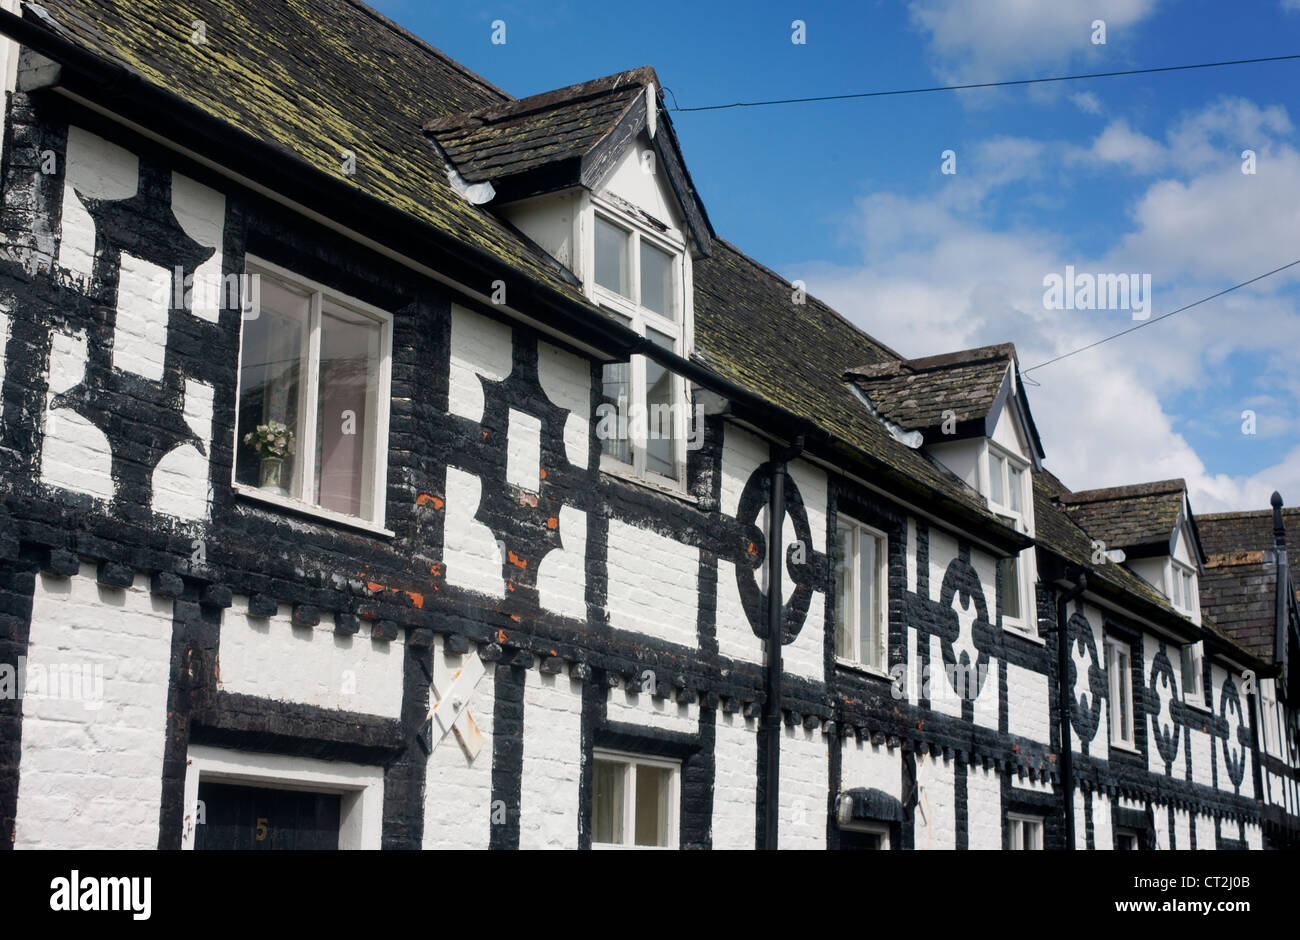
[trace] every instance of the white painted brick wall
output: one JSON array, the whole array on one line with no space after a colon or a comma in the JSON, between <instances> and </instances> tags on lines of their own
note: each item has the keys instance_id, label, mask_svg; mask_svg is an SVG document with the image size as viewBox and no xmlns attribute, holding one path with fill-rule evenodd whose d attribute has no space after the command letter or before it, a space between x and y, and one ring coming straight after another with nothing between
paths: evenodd
<instances>
[{"instance_id":1,"label":"white painted brick wall","mask_svg":"<svg viewBox=\"0 0 1300 940\"><path fill-rule=\"evenodd\" d=\"M720 654L736 660L754 663L764 662L764 643L754 632L744 611L736 581L736 566L729 561L718 560L717 612L715 623Z\"/></svg>"},{"instance_id":2,"label":"white painted brick wall","mask_svg":"<svg viewBox=\"0 0 1300 940\"><path fill-rule=\"evenodd\" d=\"M502 572L505 559L491 530L475 518L482 495L482 480L476 475L448 465L446 473L446 515L443 556L448 583L497 598L505 597L506 589Z\"/></svg>"},{"instance_id":3,"label":"white painted brick wall","mask_svg":"<svg viewBox=\"0 0 1300 940\"><path fill-rule=\"evenodd\" d=\"M952 763L930 755L918 755L916 760L919 803L915 812L915 849L954 849L956 820L955 803L955 781Z\"/></svg>"},{"instance_id":4,"label":"white painted brick wall","mask_svg":"<svg viewBox=\"0 0 1300 940\"><path fill-rule=\"evenodd\" d=\"M1209 813L1202 814L1198 813L1195 818L1197 845L1197 850L1215 850L1217 846L1215 836L1214 817Z\"/></svg>"},{"instance_id":5,"label":"white painted brick wall","mask_svg":"<svg viewBox=\"0 0 1300 940\"><path fill-rule=\"evenodd\" d=\"M637 694L629 694L625 687L610 688L607 703L607 719L611 721L686 734L699 733L699 703L691 705L680 704L670 699L658 699L651 695L648 690Z\"/></svg>"},{"instance_id":6,"label":"white painted brick wall","mask_svg":"<svg viewBox=\"0 0 1300 940\"><path fill-rule=\"evenodd\" d=\"M755 470L769 458L769 449L767 444L749 432L727 423L724 428L720 509L723 513L734 518L737 514L740 498L746 483Z\"/></svg>"},{"instance_id":7,"label":"white painted brick wall","mask_svg":"<svg viewBox=\"0 0 1300 940\"><path fill-rule=\"evenodd\" d=\"M111 451L106 436L88 420L67 407L51 410L51 402L55 396L80 384L84 378L88 352L85 333L81 330L71 334L56 330L52 334L48 391L45 397L44 439L41 454L41 482L108 500L114 496L114 486L111 474Z\"/></svg>"},{"instance_id":8,"label":"white painted brick wall","mask_svg":"<svg viewBox=\"0 0 1300 940\"><path fill-rule=\"evenodd\" d=\"M172 276L165 268L122 251L119 272L112 357L112 364L116 369L131 372L149 380L158 381L163 378Z\"/></svg>"},{"instance_id":9,"label":"white painted brick wall","mask_svg":"<svg viewBox=\"0 0 1300 940\"><path fill-rule=\"evenodd\" d=\"M608 540L608 578L607 599L610 623L613 628L638 632L690 647L698 646L698 594L699 550L653 531L610 519Z\"/></svg>"},{"instance_id":10,"label":"white painted brick wall","mask_svg":"<svg viewBox=\"0 0 1300 940\"><path fill-rule=\"evenodd\" d=\"M157 512L188 520L208 519L212 497L208 458L192 444L183 444L161 457L152 476L153 496L153 509ZM186 378L183 417L187 424L203 444L206 453L211 454L211 434L214 391L211 385Z\"/></svg>"},{"instance_id":11,"label":"white painted brick wall","mask_svg":"<svg viewBox=\"0 0 1300 940\"><path fill-rule=\"evenodd\" d=\"M469 703L469 711L483 738L482 748L476 758L470 759L452 731L439 741L429 758L426 771L423 847L427 849L485 849L489 846L492 822L491 800L492 786L493 722L496 663L485 663L485 673L473 690ZM449 671L455 673L467 656L444 653L445 640L439 636L435 641L433 657L442 657ZM533 740L528 736L525 747Z\"/></svg>"},{"instance_id":12,"label":"white painted brick wall","mask_svg":"<svg viewBox=\"0 0 1300 940\"><path fill-rule=\"evenodd\" d=\"M819 728L808 730L801 727L782 726L779 803L779 831L778 844L781 849L820 849L825 848L828 806L828 741Z\"/></svg>"},{"instance_id":13,"label":"white painted brick wall","mask_svg":"<svg viewBox=\"0 0 1300 940\"><path fill-rule=\"evenodd\" d=\"M1045 744L1050 741L1049 681L1046 675L1009 663L1007 667L1008 685L1008 732Z\"/></svg>"},{"instance_id":14,"label":"white painted brick wall","mask_svg":"<svg viewBox=\"0 0 1300 940\"><path fill-rule=\"evenodd\" d=\"M1114 834L1111 815L1111 804L1109 796L1095 792L1091 796L1093 809L1092 814L1094 833L1094 847L1098 850L1114 850ZM1080 845L1086 845L1081 841Z\"/></svg>"},{"instance_id":15,"label":"white painted brick wall","mask_svg":"<svg viewBox=\"0 0 1300 940\"><path fill-rule=\"evenodd\" d=\"M360 631L352 637L334 634L334 615L324 612L315 628L292 625L289 605L282 605L278 614L266 619L247 616L247 597L235 596L223 619L219 649L219 688L231 692L320 707L395 718L401 715L405 639L402 633L393 641L372 640L370 623L361 620Z\"/></svg>"},{"instance_id":16,"label":"white painted brick wall","mask_svg":"<svg viewBox=\"0 0 1300 940\"><path fill-rule=\"evenodd\" d=\"M530 669L526 674L524 697L524 744L520 815L520 849L576 848L578 832L578 793L582 763L581 740L581 682L572 680L565 675L547 676Z\"/></svg>"},{"instance_id":17,"label":"white painted brick wall","mask_svg":"<svg viewBox=\"0 0 1300 940\"><path fill-rule=\"evenodd\" d=\"M847 735L842 742L841 777L840 791L858 788L878 789L902 801L902 787L901 750L897 748L891 750L884 745L877 746L854 735Z\"/></svg>"},{"instance_id":18,"label":"white painted brick wall","mask_svg":"<svg viewBox=\"0 0 1300 940\"><path fill-rule=\"evenodd\" d=\"M189 308L193 315L208 322L218 322L221 305L226 299L223 293L223 241L225 214L225 195L182 174L174 172L172 176L172 206L174 215L182 229L199 244L214 249L213 254L194 271L192 290L186 294Z\"/></svg>"},{"instance_id":19,"label":"white painted brick wall","mask_svg":"<svg viewBox=\"0 0 1300 940\"><path fill-rule=\"evenodd\" d=\"M712 825L712 844L715 849L732 849L753 850L756 843L756 809L757 721L718 711L715 741L715 777Z\"/></svg>"},{"instance_id":20,"label":"white painted brick wall","mask_svg":"<svg viewBox=\"0 0 1300 940\"><path fill-rule=\"evenodd\" d=\"M564 423L564 441L566 457L573 466L585 468L589 465L589 445L591 406L591 365L589 361L545 342L538 342L538 379L543 391L552 403L570 412Z\"/></svg>"},{"instance_id":21,"label":"white painted brick wall","mask_svg":"<svg viewBox=\"0 0 1300 940\"><path fill-rule=\"evenodd\" d=\"M587 518L585 512L568 506L562 506L557 522L562 548L552 550L543 557L537 568L537 583L540 607L578 620L585 620L587 616L585 595L586 567Z\"/></svg>"},{"instance_id":22,"label":"white painted brick wall","mask_svg":"<svg viewBox=\"0 0 1300 940\"><path fill-rule=\"evenodd\" d=\"M146 575L137 575L133 587L123 590L98 586L93 566L83 564L79 574L66 580L43 574L36 579L28 656L29 676L35 666L76 665L103 668L102 702L97 709L86 707L94 702L30 696L24 698L19 782L14 846L21 848L94 849L152 849L157 847L173 615L171 601L150 596Z\"/></svg>"},{"instance_id":23,"label":"white painted brick wall","mask_svg":"<svg viewBox=\"0 0 1300 940\"><path fill-rule=\"evenodd\" d=\"M970 849L1000 850L1002 846L1002 816L1000 776L995 769L984 770L982 765L969 765L967 777L968 845ZM1078 844L1083 845L1082 835Z\"/></svg>"},{"instance_id":24,"label":"white painted brick wall","mask_svg":"<svg viewBox=\"0 0 1300 940\"><path fill-rule=\"evenodd\" d=\"M77 126L69 126L65 162L65 182L62 205L60 242L58 264L80 278L87 280L92 276L96 232L93 221L77 193L87 198L117 200L130 198L138 192L139 169L138 157L125 149Z\"/></svg>"},{"instance_id":25,"label":"white painted brick wall","mask_svg":"<svg viewBox=\"0 0 1300 940\"><path fill-rule=\"evenodd\" d=\"M509 326L453 304L450 345L449 412L478 422L482 420L485 403L479 375L497 381L503 380L512 370L512 331Z\"/></svg>"}]
</instances>

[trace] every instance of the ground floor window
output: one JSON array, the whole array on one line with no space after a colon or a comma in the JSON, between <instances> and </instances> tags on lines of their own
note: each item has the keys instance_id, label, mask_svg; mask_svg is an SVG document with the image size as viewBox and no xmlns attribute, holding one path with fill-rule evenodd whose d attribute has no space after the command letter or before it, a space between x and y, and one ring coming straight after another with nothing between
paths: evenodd
<instances>
[{"instance_id":1,"label":"ground floor window","mask_svg":"<svg viewBox=\"0 0 1300 940\"><path fill-rule=\"evenodd\" d=\"M195 848L199 850L335 850L339 848L340 811L342 798L340 794L250 786L201 780L199 786L199 800L204 808L204 822L196 828Z\"/></svg>"},{"instance_id":2,"label":"ground floor window","mask_svg":"<svg viewBox=\"0 0 1300 940\"><path fill-rule=\"evenodd\" d=\"M592 811L592 841L594 846L656 847L674 848L678 845L677 819L680 767L678 762L632 754L597 750L594 756Z\"/></svg>"},{"instance_id":3,"label":"ground floor window","mask_svg":"<svg viewBox=\"0 0 1300 940\"><path fill-rule=\"evenodd\" d=\"M1143 846L1143 838L1141 833L1136 830L1121 827L1116 829L1115 836L1115 849L1120 850L1135 851L1140 850Z\"/></svg>"},{"instance_id":4,"label":"ground floor window","mask_svg":"<svg viewBox=\"0 0 1300 940\"><path fill-rule=\"evenodd\" d=\"M1043 850L1043 819L1038 817L1008 815L1009 837L1009 848L1013 850Z\"/></svg>"}]
</instances>

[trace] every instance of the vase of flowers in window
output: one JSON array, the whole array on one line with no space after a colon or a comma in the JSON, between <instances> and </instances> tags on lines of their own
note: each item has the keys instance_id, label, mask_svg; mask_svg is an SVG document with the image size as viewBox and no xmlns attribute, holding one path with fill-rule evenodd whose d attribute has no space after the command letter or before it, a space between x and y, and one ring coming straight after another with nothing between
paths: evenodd
<instances>
[{"instance_id":1,"label":"vase of flowers in window","mask_svg":"<svg viewBox=\"0 0 1300 940\"><path fill-rule=\"evenodd\" d=\"M283 460L294 453L294 433L284 424L273 419L264 424L259 425L244 436L243 442L257 454L260 462L259 489L280 496L289 496L288 492L282 483Z\"/></svg>"}]
</instances>

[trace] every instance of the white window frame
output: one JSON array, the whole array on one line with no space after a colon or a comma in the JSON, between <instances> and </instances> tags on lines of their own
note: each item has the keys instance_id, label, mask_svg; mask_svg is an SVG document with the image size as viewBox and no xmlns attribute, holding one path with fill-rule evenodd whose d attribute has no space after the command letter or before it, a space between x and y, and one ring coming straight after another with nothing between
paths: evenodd
<instances>
[{"instance_id":1,"label":"white window frame","mask_svg":"<svg viewBox=\"0 0 1300 940\"><path fill-rule=\"evenodd\" d=\"M1044 850L1045 823L1044 817L1013 813L1008 813L1007 818L1009 829L1009 849L1014 850ZM1026 834L1032 834L1032 841L1037 844L1026 845Z\"/></svg>"},{"instance_id":2,"label":"white window frame","mask_svg":"<svg viewBox=\"0 0 1300 940\"><path fill-rule=\"evenodd\" d=\"M373 533L391 536L393 532L385 528L387 489L387 463L390 417L393 314L256 256L246 255L246 274L267 276L310 295L310 318L306 373L300 382L299 396L303 427L312 429L313 439L309 448L302 440L294 442L302 463L302 480L314 480L315 464L315 434L319 388L321 314L325 301L378 321L380 328L380 355L374 426L376 430L372 468L371 519L349 515L298 498L269 493L237 481L238 459L232 459L231 472L232 487L239 495ZM236 377L234 454L241 447L240 435L250 430L239 428L238 413L242 390L244 322L241 318L239 349Z\"/></svg>"},{"instance_id":3,"label":"white window frame","mask_svg":"<svg viewBox=\"0 0 1300 940\"><path fill-rule=\"evenodd\" d=\"M1204 688L1204 642L1199 640L1194 643L1184 645L1180 649L1180 679L1182 684L1184 702L1191 706L1203 709L1208 709L1206 690ZM1194 685L1187 682L1187 666L1189 657L1195 680Z\"/></svg>"},{"instance_id":4,"label":"white window frame","mask_svg":"<svg viewBox=\"0 0 1300 940\"><path fill-rule=\"evenodd\" d=\"M623 843L606 843L594 841L594 819L589 821L593 831L592 847L602 849L677 849L679 844L680 817L679 812L681 777L681 762L669 759L630 752L595 748L593 752L593 763L598 760L622 765L624 769L623 792ZM651 846L637 845L635 841L635 827L636 769L638 764L670 770L666 825L668 844L664 846Z\"/></svg>"},{"instance_id":5,"label":"white window frame","mask_svg":"<svg viewBox=\"0 0 1300 940\"><path fill-rule=\"evenodd\" d=\"M686 297L687 268L685 244L654 230L606 201L591 195L591 233L585 240L589 246L588 291L595 302L631 320L630 327L644 337L649 329L674 338L672 352L685 358L690 352L690 306ZM684 377L671 372L672 430L675 441L675 475L667 476L646 468L647 437L630 435L632 464L601 452L601 471L631 477L682 492L685 486L688 397ZM630 298L597 283L595 277L595 230L598 217L628 233L628 263ZM676 319L672 319L642 306L639 302L641 287L640 246L642 239L672 257L673 298ZM646 407L647 383L647 357L638 354L629 361L631 404Z\"/></svg>"},{"instance_id":6,"label":"white window frame","mask_svg":"<svg viewBox=\"0 0 1300 940\"><path fill-rule=\"evenodd\" d=\"M1259 697L1260 724L1263 732L1262 741L1264 752L1273 756L1282 756L1282 743L1279 738L1277 697L1275 679L1261 679L1258 684Z\"/></svg>"},{"instance_id":7,"label":"white window frame","mask_svg":"<svg viewBox=\"0 0 1300 940\"><path fill-rule=\"evenodd\" d=\"M1130 750L1136 749L1134 727L1135 722L1132 677L1132 663L1133 649L1131 644L1118 638L1107 636L1104 641L1109 692L1109 698L1107 710L1110 728L1110 742L1112 746ZM1128 706L1125 727L1120 727L1116 706L1121 690L1121 682L1127 691ZM1121 655L1127 660L1127 668L1121 668L1118 661Z\"/></svg>"},{"instance_id":8,"label":"white window frame","mask_svg":"<svg viewBox=\"0 0 1300 940\"><path fill-rule=\"evenodd\" d=\"M1170 558L1165 573L1167 587L1165 592L1173 607L1190 618L1199 622L1199 604L1197 572L1194 568L1176 559Z\"/></svg>"},{"instance_id":9,"label":"white window frame","mask_svg":"<svg viewBox=\"0 0 1300 940\"><path fill-rule=\"evenodd\" d=\"M983 474L987 484L986 495L990 506L999 514L1011 518L1018 530L1032 535L1030 503L1033 488L1029 485L1030 477L1030 465L1027 461L1004 448L989 441L986 446L983 458L984 466ZM1013 467L1020 472L1020 506L1018 510L1011 507L1009 496L1012 489L1011 484ZM1001 462L998 470L1002 495L1000 499L994 499L993 483L994 467L993 462L995 458Z\"/></svg>"},{"instance_id":10,"label":"white window frame","mask_svg":"<svg viewBox=\"0 0 1300 940\"><path fill-rule=\"evenodd\" d=\"M852 657L845 657L836 652L837 662L854 668L884 674L888 674L889 594L889 580L888 563L889 543L888 534L843 514L838 514L836 520L836 552L838 548L841 531L846 528L854 533L852 563L849 567L853 599L848 611L839 611L838 585L836 589L837 614L845 619L851 619L851 624L844 624L852 638ZM874 666L865 661L861 647L860 612L860 545L859 540L864 536L877 540L876 573L879 619L876 632L880 666ZM833 628L839 629L838 622Z\"/></svg>"},{"instance_id":11,"label":"white window frame","mask_svg":"<svg viewBox=\"0 0 1300 940\"><path fill-rule=\"evenodd\" d=\"M1017 554L1017 576L1016 583L1010 587L1018 596L1020 604L1020 617L1015 617L1002 613L1002 624L1004 628L1031 638L1038 639L1036 610L1032 591L1030 587L1031 579L1028 573L1033 570L1035 549L1031 547ZM998 567L1002 568L1003 559L998 559ZM1004 597L1008 586L1004 583L1003 587Z\"/></svg>"},{"instance_id":12,"label":"white window frame","mask_svg":"<svg viewBox=\"0 0 1300 940\"><path fill-rule=\"evenodd\" d=\"M201 780L271 789L285 789L340 795L339 849L381 849L384 783L383 767L284 755L244 751L193 744L188 749L185 783L185 811L182 823L182 850L193 850L196 846L199 784Z\"/></svg>"}]
</instances>

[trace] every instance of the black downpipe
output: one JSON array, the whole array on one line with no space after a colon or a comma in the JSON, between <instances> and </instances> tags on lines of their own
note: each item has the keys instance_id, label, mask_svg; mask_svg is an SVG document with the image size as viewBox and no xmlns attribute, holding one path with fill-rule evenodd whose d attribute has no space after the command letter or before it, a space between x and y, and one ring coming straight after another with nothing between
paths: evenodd
<instances>
[{"instance_id":1,"label":"black downpipe","mask_svg":"<svg viewBox=\"0 0 1300 940\"><path fill-rule=\"evenodd\" d=\"M1067 849L1072 851L1076 848L1073 767L1071 733L1072 690L1067 687L1069 640L1069 632L1067 626L1067 604L1082 594L1087 588L1086 574L1082 570L1072 569L1075 574L1073 586L1064 592L1058 592L1056 613L1057 633L1058 703L1061 749L1061 771L1066 842Z\"/></svg>"},{"instance_id":2,"label":"black downpipe","mask_svg":"<svg viewBox=\"0 0 1300 940\"><path fill-rule=\"evenodd\" d=\"M784 565L782 532L785 513L785 499L784 486L787 463L801 455L804 448L804 437L800 434L789 448L776 457L773 465L767 531L768 568L767 655L766 694L764 710L765 763L764 850L775 850L778 846L779 780L780 766L781 695L783 632L782 572Z\"/></svg>"}]
</instances>

